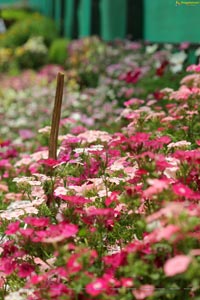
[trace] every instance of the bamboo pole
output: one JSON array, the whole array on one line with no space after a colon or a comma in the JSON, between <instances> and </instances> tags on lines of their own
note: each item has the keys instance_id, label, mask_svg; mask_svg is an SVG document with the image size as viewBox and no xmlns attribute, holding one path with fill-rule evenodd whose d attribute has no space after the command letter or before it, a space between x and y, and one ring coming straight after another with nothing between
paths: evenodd
<instances>
[{"instance_id":1,"label":"bamboo pole","mask_svg":"<svg viewBox=\"0 0 200 300\"><path fill-rule=\"evenodd\" d=\"M57 153L58 137L59 127L61 112L62 100L63 96L64 80L64 74L59 72L57 76L57 82L55 99L54 104L52 119L51 126L50 138L49 145L49 152L48 157L56 160L57 158Z\"/></svg>"}]
</instances>

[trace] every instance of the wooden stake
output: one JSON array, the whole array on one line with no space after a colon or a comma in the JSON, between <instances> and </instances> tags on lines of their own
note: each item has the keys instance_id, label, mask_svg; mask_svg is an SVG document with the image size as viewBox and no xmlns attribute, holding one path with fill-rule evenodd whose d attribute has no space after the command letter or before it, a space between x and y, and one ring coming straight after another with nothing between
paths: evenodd
<instances>
[{"instance_id":1,"label":"wooden stake","mask_svg":"<svg viewBox=\"0 0 200 300\"><path fill-rule=\"evenodd\" d=\"M57 76L57 82L55 99L54 104L52 119L51 126L50 138L49 145L49 153L48 157L56 160L57 158L57 151L58 137L59 127L61 112L62 100L63 96L64 78L64 74L59 72Z\"/></svg>"}]
</instances>

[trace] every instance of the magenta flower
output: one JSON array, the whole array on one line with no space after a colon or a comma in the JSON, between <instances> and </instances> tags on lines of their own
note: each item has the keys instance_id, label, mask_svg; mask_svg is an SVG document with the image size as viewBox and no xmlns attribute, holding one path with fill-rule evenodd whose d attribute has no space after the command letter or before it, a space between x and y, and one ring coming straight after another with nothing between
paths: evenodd
<instances>
[{"instance_id":1,"label":"magenta flower","mask_svg":"<svg viewBox=\"0 0 200 300\"><path fill-rule=\"evenodd\" d=\"M62 283L52 283L50 286L50 294L52 298L56 297L57 296L61 296L61 295L63 296L64 294L68 294L68 290L66 286Z\"/></svg>"},{"instance_id":2,"label":"magenta flower","mask_svg":"<svg viewBox=\"0 0 200 300\"><path fill-rule=\"evenodd\" d=\"M189 65L191 66L187 67L186 71L192 72L190 71L195 72L200 72L200 64L196 65L192 64L194 65Z\"/></svg>"},{"instance_id":3,"label":"magenta flower","mask_svg":"<svg viewBox=\"0 0 200 300\"><path fill-rule=\"evenodd\" d=\"M192 197L194 193L190 188L185 185L181 183L177 183L173 185L173 191L176 195L188 198Z\"/></svg>"},{"instance_id":4,"label":"magenta flower","mask_svg":"<svg viewBox=\"0 0 200 300\"><path fill-rule=\"evenodd\" d=\"M188 256L184 255L178 255L174 257L167 260L164 266L164 271L165 275L170 277L179 274L184 273L188 268L192 260L192 258Z\"/></svg>"},{"instance_id":5,"label":"magenta flower","mask_svg":"<svg viewBox=\"0 0 200 300\"><path fill-rule=\"evenodd\" d=\"M89 203L92 201L89 199L87 199L83 197L79 196L68 196L60 194L58 197L70 203L71 204L79 206L81 206L87 203Z\"/></svg>"},{"instance_id":6,"label":"magenta flower","mask_svg":"<svg viewBox=\"0 0 200 300\"><path fill-rule=\"evenodd\" d=\"M58 161L51 158L47 158L49 159L42 159L38 161L40 164L50 167L54 167L59 164Z\"/></svg>"},{"instance_id":7,"label":"magenta flower","mask_svg":"<svg viewBox=\"0 0 200 300\"><path fill-rule=\"evenodd\" d=\"M31 274L34 270L34 266L33 266L30 264L25 262L23 263L19 266L18 267L18 273L19 277L23 278L27 278L26 277L31 275Z\"/></svg>"},{"instance_id":8,"label":"magenta flower","mask_svg":"<svg viewBox=\"0 0 200 300\"><path fill-rule=\"evenodd\" d=\"M40 240L46 243L54 243L59 242L67 238L69 238L75 236L78 231L78 227L76 225L72 224L68 224L63 222L63 223L58 224L49 226L47 230L42 232L41 232L43 236ZM44 232L44 236L43 234Z\"/></svg>"},{"instance_id":9,"label":"magenta flower","mask_svg":"<svg viewBox=\"0 0 200 300\"><path fill-rule=\"evenodd\" d=\"M15 271L16 267L16 262L11 258L2 258L0 262L0 271L3 271L6 275L10 275L11 274Z\"/></svg>"},{"instance_id":10,"label":"magenta flower","mask_svg":"<svg viewBox=\"0 0 200 300\"><path fill-rule=\"evenodd\" d=\"M24 218L24 221L25 223L35 227L41 227L48 226L49 224L49 218L45 217L33 217L29 216L29 217Z\"/></svg>"},{"instance_id":11,"label":"magenta flower","mask_svg":"<svg viewBox=\"0 0 200 300\"><path fill-rule=\"evenodd\" d=\"M15 221L17 222L10 223L7 228L5 232L7 235L11 235L16 233L19 229L20 225L20 222L19 221Z\"/></svg>"}]
</instances>

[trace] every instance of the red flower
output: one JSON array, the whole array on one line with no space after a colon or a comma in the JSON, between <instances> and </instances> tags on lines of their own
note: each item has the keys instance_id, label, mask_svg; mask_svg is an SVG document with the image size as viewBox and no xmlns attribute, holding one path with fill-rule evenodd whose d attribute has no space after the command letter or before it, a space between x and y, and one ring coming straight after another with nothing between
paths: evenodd
<instances>
[{"instance_id":1,"label":"red flower","mask_svg":"<svg viewBox=\"0 0 200 300\"><path fill-rule=\"evenodd\" d=\"M50 167L54 167L60 163L58 161L51 158L47 158L49 159L42 159L38 161L40 164Z\"/></svg>"},{"instance_id":2,"label":"red flower","mask_svg":"<svg viewBox=\"0 0 200 300\"><path fill-rule=\"evenodd\" d=\"M166 66L170 63L167 61L163 61L160 67L156 69L156 75L159 76L163 76L164 72L166 68Z\"/></svg>"},{"instance_id":3,"label":"red flower","mask_svg":"<svg viewBox=\"0 0 200 300\"><path fill-rule=\"evenodd\" d=\"M125 75L123 73L119 78L120 80L124 80L127 83L137 83L137 82L139 79L141 75L141 71L139 68L137 69L136 70L127 72Z\"/></svg>"}]
</instances>

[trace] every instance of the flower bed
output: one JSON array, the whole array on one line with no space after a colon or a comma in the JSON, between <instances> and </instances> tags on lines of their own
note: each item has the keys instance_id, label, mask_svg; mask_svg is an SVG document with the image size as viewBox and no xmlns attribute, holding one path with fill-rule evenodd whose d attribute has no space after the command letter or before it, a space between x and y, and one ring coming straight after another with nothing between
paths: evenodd
<instances>
[{"instance_id":1,"label":"flower bed","mask_svg":"<svg viewBox=\"0 0 200 300\"><path fill-rule=\"evenodd\" d=\"M159 98L152 94L143 99L128 90L141 73L118 72L121 67L126 67L126 62L120 66L107 68L107 74L111 74L109 83L106 75L102 80L102 84L96 89L81 90L74 86L70 78L64 102L57 160L48 159L48 127L40 128L40 135L36 135L40 125L44 125L51 112L51 103L55 87L53 82L46 88L48 76L39 88L31 87L31 78L27 88L12 89L9 94L4 91L4 107L1 112L4 117L4 137L1 141L0 162L1 177L0 188L1 205L0 220L1 245L0 250L0 294L2 299L29 299L33 300L88 299L126 300L133 299L199 299L200 295L200 218L200 182L199 177L200 145L199 132L200 128L199 111L200 79L199 74L200 66L191 65L187 70L192 73L182 79L180 87L176 90L168 88L159 91ZM105 82L109 85L109 89L113 94L112 101L108 102L107 88L103 90ZM124 108L119 108L115 95L124 100ZM16 118L19 113L24 119ZM119 93L125 88L125 95ZM147 70L143 67L142 72Z\"/></svg>"}]
</instances>

